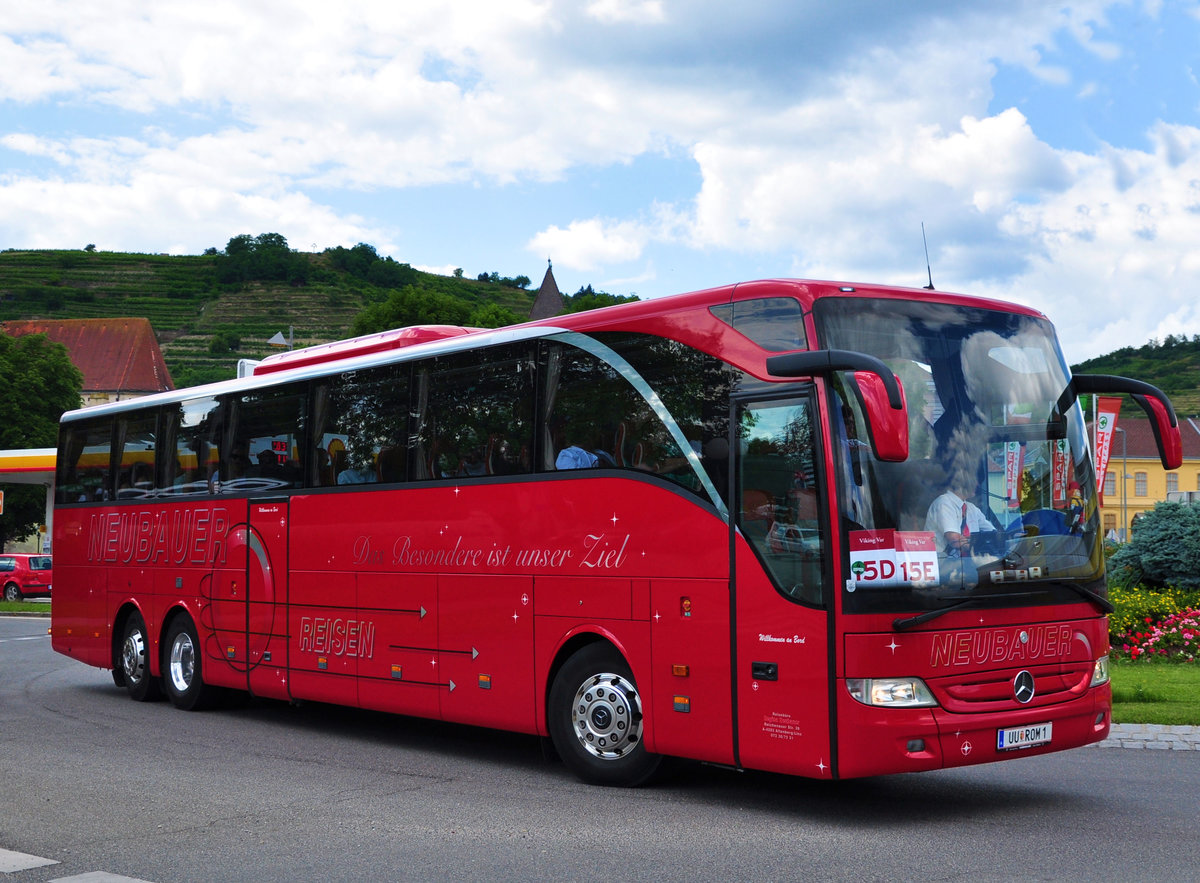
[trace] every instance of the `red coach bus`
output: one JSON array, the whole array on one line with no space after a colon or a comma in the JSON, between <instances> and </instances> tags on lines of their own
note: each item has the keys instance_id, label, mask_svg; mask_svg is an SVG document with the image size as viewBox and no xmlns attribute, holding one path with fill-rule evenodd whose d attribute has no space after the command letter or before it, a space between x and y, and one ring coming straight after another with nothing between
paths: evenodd
<instances>
[{"instance_id":1,"label":"red coach bus","mask_svg":"<svg viewBox=\"0 0 1200 883\"><path fill-rule=\"evenodd\" d=\"M1156 388L1118 377L1069 375L1049 321L1028 308L921 290L783 280L746 283L488 331L429 325L272 356L246 378L70 412L63 417L56 470L54 649L105 669L138 701L164 694L181 709L201 708L229 688L279 700L312 700L549 736L568 767L588 782L633 785L648 780L664 756L827 779L935 769L1071 748L1104 739L1110 725L1106 588L1094 469L1077 395L1104 390L1132 393L1152 417L1168 469L1181 461L1179 430L1169 402Z\"/></svg>"}]
</instances>

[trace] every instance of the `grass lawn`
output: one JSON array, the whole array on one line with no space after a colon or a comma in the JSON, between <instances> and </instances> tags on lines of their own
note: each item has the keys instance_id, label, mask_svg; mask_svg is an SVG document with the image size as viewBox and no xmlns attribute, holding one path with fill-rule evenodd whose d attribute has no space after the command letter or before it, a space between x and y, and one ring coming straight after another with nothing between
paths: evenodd
<instances>
[{"instance_id":1,"label":"grass lawn","mask_svg":"<svg viewBox=\"0 0 1200 883\"><path fill-rule=\"evenodd\" d=\"M1147 663L1139 662L1113 662L1110 669L1113 694L1113 722L1118 723L1145 723L1200 726L1200 664Z\"/></svg>"},{"instance_id":2,"label":"grass lawn","mask_svg":"<svg viewBox=\"0 0 1200 883\"><path fill-rule=\"evenodd\" d=\"M32 602L28 601L12 602L0 600L0 615L11 613L40 613L44 614L49 613L49 606L45 603Z\"/></svg>"}]
</instances>

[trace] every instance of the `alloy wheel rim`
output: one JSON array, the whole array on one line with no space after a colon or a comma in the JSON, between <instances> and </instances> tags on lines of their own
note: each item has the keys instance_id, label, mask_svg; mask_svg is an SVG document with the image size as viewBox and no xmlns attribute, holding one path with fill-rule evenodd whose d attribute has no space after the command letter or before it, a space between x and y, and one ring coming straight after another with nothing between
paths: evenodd
<instances>
[{"instance_id":1,"label":"alloy wheel rim","mask_svg":"<svg viewBox=\"0 0 1200 883\"><path fill-rule=\"evenodd\" d=\"M640 696L632 682L623 676L612 673L602 673L588 678L577 690L572 707L572 728L582 747L592 756L602 760L616 760L626 755L640 742L642 729L642 708Z\"/></svg>"}]
</instances>

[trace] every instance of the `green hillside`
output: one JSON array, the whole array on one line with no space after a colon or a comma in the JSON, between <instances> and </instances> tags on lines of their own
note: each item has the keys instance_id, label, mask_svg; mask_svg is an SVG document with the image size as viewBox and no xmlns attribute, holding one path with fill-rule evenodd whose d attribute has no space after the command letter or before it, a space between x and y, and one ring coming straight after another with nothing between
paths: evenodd
<instances>
[{"instance_id":1,"label":"green hillside","mask_svg":"<svg viewBox=\"0 0 1200 883\"><path fill-rule=\"evenodd\" d=\"M1191 337L1169 335L1162 341L1153 340L1139 347L1128 346L1106 355L1094 358L1072 366L1072 373L1112 374L1130 377L1155 385L1169 395L1178 414L1185 416L1200 416L1200 335ZM1130 401L1122 407L1122 413L1141 414L1140 408Z\"/></svg>"},{"instance_id":2,"label":"green hillside","mask_svg":"<svg viewBox=\"0 0 1200 883\"><path fill-rule=\"evenodd\" d=\"M291 281L235 278L225 253L178 256L62 250L0 251L0 320L35 318L92 318L133 316L150 318L172 376L179 387L234 376L238 358L258 359L274 351L266 340L292 327L297 348L351 336L355 320L367 307L384 304L399 286L410 287L423 294L434 293L450 296L474 306L495 305L523 318L529 314L535 293L513 285L513 280L482 281L424 273L387 259L379 260L369 248L368 263L353 264L356 250L336 249L317 254L289 253L303 265L301 273L291 272Z\"/></svg>"}]
</instances>

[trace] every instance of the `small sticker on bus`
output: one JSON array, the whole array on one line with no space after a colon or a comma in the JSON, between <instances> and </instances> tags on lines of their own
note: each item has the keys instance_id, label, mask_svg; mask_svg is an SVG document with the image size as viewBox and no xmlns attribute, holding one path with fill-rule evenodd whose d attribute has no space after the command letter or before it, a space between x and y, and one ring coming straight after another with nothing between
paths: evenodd
<instances>
[{"instance_id":1,"label":"small sticker on bus","mask_svg":"<svg viewBox=\"0 0 1200 883\"><path fill-rule=\"evenodd\" d=\"M892 530L852 531L849 536L850 568L853 574L855 588L863 589L904 586L926 586L936 584L940 578L935 535L931 532L905 532Z\"/></svg>"}]
</instances>

